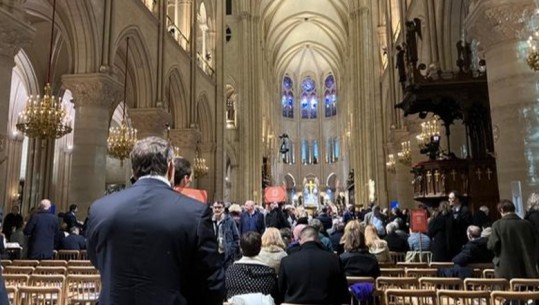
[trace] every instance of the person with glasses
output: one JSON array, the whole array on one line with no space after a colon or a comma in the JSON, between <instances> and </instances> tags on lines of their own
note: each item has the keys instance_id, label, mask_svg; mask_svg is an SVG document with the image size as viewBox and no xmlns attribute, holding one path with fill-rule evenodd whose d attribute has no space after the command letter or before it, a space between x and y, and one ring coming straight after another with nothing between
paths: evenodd
<instances>
[{"instance_id":1,"label":"person with glasses","mask_svg":"<svg viewBox=\"0 0 539 305\"><path fill-rule=\"evenodd\" d=\"M237 259L240 257L239 245L240 237L236 223L231 217L224 212L224 203L221 201L215 201L212 206L213 211L213 215L212 217L214 233L218 242L218 253L222 256L225 269L233 263Z\"/></svg>"}]
</instances>

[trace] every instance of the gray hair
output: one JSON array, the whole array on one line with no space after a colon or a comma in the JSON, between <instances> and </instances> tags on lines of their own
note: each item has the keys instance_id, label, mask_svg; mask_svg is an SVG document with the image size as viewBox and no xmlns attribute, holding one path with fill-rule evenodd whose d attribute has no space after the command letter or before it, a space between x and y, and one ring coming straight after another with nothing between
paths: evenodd
<instances>
[{"instance_id":1,"label":"gray hair","mask_svg":"<svg viewBox=\"0 0 539 305\"><path fill-rule=\"evenodd\" d=\"M391 222L386 225L386 233L389 234L394 233L398 228L398 224L394 222Z\"/></svg>"},{"instance_id":2,"label":"gray hair","mask_svg":"<svg viewBox=\"0 0 539 305\"><path fill-rule=\"evenodd\" d=\"M529 211L539 211L539 194L538 192L535 192L531 193L527 201L527 206Z\"/></svg>"},{"instance_id":3,"label":"gray hair","mask_svg":"<svg viewBox=\"0 0 539 305\"><path fill-rule=\"evenodd\" d=\"M480 227L473 225L469 225L467 229L467 234L471 236L471 237L475 239L480 237L481 235L481 228L478 228Z\"/></svg>"},{"instance_id":4,"label":"gray hair","mask_svg":"<svg viewBox=\"0 0 539 305\"><path fill-rule=\"evenodd\" d=\"M312 219L309 224L309 225L317 230L319 231L317 232L321 232L323 229L324 228L323 225L319 219Z\"/></svg>"},{"instance_id":5,"label":"gray hair","mask_svg":"<svg viewBox=\"0 0 539 305\"><path fill-rule=\"evenodd\" d=\"M133 175L137 178L149 175L154 175L165 176L167 172L169 162L171 162L174 158L174 152L172 147L169 142L161 138L152 136L139 140L134 146L130 154L131 163L132 165Z\"/></svg>"}]
</instances>

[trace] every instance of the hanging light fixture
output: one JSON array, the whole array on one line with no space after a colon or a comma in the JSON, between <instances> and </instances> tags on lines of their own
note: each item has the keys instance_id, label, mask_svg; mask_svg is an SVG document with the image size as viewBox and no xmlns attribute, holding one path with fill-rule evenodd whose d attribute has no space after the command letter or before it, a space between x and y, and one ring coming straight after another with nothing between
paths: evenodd
<instances>
[{"instance_id":1,"label":"hanging light fixture","mask_svg":"<svg viewBox=\"0 0 539 305\"><path fill-rule=\"evenodd\" d=\"M206 164L206 159L200 156L199 150L197 145L195 152L195 155L193 167L194 177L197 179L204 176L208 174L209 169L207 165Z\"/></svg>"},{"instance_id":2,"label":"hanging light fixture","mask_svg":"<svg viewBox=\"0 0 539 305\"><path fill-rule=\"evenodd\" d=\"M108 150L108 154L112 157L120 160L122 167L123 165L123 160L129 157L131 151L137 140L137 130L128 125L126 117L126 106L127 108L126 99L127 80L128 66L129 44L129 36L127 40L125 64L124 85L124 100L122 120L120 127L110 127L109 132L109 136L107 140Z\"/></svg>"},{"instance_id":3,"label":"hanging light fixture","mask_svg":"<svg viewBox=\"0 0 539 305\"><path fill-rule=\"evenodd\" d=\"M27 103L23 110L19 113L17 121L16 128L30 138L47 139L58 139L72 131L71 122L62 104L62 99L52 95L51 82L51 77L52 55L54 32L56 9L56 0L53 0L51 29L47 81L44 90L43 96L35 95L37 96L29 95Z\"/></svg>"}]
</instances>

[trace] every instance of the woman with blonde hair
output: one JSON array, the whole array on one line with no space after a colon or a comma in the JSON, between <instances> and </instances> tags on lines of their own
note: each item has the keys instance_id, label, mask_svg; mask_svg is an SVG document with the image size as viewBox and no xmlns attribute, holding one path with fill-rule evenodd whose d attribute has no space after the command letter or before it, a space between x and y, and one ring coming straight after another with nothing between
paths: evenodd
<instances>
[{"instance_id":1,"label":"woman with blonde hair","mask_svg":"<svg viewBox=\"0 0 539 305\"><path fill-rule=\"evenodd\" d=\"M380 268L376 257L370 253L365 243L365 239L363 231L364 229L357 220L350 220L345 227L341 242L344 248L344 253L339 256L342 263L344 271L347 276L361 276L376 277L380 276Z\"/></svg>"},{"instance_id":2,"label":"woman with blonde hair","mask_svg":"<svg viewBox=\"0 0 539 305\"><path fill-rule=\"evenodd\" d=\"M277 228L269 227L271 228L267 228L262 236L262 247L260 252L258 256L258 259L274 269L278 274L280 265L281 259L287 255L286 250L285 252L286 247L282 239L280 232Z\"/></svg>"},{"instance_id":3,"label":"woman with blonde hair","mask_svg":"<svg viewBox=\"0 0 539 305\"><path fill-rule=\"evenodd\" d=\"M376 227L372 225L367 225L365 228L365 243L369 250L369 252L375 255L379 263L388 263L393 262L389 253L389 248L385 240L379 238Z\"/></svg>"}]
</instances>

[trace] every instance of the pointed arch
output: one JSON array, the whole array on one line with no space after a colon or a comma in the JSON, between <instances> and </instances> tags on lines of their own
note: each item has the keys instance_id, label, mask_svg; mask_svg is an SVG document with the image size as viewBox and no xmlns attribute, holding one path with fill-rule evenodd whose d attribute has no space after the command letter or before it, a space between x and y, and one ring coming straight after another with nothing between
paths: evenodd
<instances>
[{"instance_id":1,"label":"pointed arch","mask_svg":"<svg viewBox=\"0 0 539 305\"><path fill-rule=\"evenodd\" d=\"M197 115L198 123L201 134L201 141L204 143L214 143L213 118L212 113L209 105L208 98L204 92L197 98Z\"/></svg>"},{"instance_id":2,"label":"pointed arch","mask_svg":"<svg viewBox=\"0 0 539 305\"><path fill-rule=\"evenodd\" d=\"M180 67L176 65L171 67L168 73L167 73L165 89L165 99L167 102L167 108L172 116L171 128L187 128L189 123L188 120L189 109L188 98L187 100L185 85L182 78Z\"/></svg>"},{"instance_id":3,"label":"pointed arch","mask_svg":"<svg viewBox=\"0 0 539 305\"><path fill-rule=\"evenodd\" d=\"M296 185L296 182L294 177L291 173L287 173L284 177L284 182L286 186L287 189L295 189Z\"/></svg>"}]
</instances>

